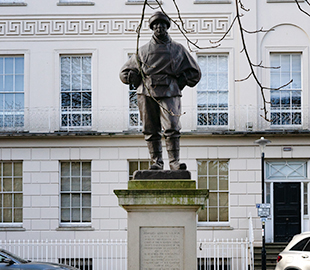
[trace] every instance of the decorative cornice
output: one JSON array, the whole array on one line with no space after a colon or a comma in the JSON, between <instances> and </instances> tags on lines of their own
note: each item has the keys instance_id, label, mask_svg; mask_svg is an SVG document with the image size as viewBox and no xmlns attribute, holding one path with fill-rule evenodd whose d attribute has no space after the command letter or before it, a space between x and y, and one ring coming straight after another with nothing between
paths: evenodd
<instances>
[{"instance_id":1,"label":"decorative cornice","mask_svg":"<svg viewBox=\"0 0 310 270\"><path fill-rule=\"evenodd\" d=\"M8 16L0 16L0 36L8 38L18 38L16 37L27 38L54 37L61 36L67 37L78 36L80 38L92 36L129 36L136 35L135 31L140 22L139 16L132 17L90 16L83 15L75 17L65 16L22 16L18 17ZM190 15L183 15L184 24L185 28L189 31L189 35L203 35L207 37L218 37L224 34L227 30L231 21L231 14L212 14ZM144 20L141 33L152 33L148 26L148 20ZM172 34L178 34L179 31L176 25L172 25L169 31Z\"/></svg>"}]
</instances>

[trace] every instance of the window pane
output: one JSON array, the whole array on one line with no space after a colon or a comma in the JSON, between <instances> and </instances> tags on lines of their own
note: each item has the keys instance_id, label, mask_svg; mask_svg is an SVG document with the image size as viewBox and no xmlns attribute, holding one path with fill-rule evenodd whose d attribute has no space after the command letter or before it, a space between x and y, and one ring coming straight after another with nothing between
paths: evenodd
<instances>
[{"instance_id":1,"label":"window pane","mask_svg":"<svg viewBox=\"0 0 310 270\"><path fill-rule=\"evenodd\" d=\"M66 208L62 208L61 211L61 221L64 222L70 222L70 209Z\"/></svg>"},{"instance_id":2,"label":"window pane","mask_svg":"<svg viewBox=\"0 0 310 270\"><path fill-rule=\"evenodd\" d=\"M209 195L209 205L212 206L218 206L218 193L210 192Z\"/></svg>"},{"instance_id":3,"label":"window pane","mask_svg":"<svg viewBox=\"0 0 310 270\"><path fill-rule=\"evenodd\" d=\"M217 190L218 188L218 178L216 177L211 177L210 175L209 180L209 189L212 190Z\"/></svg>"},{"instance_id":4,"label":"window pane","mask_svg":"<svg viewBox=\"0 0 310 270\"><path fill-rule=\"evenodd\" d=\"M15 60L15 73L18 74L24 74L24 58L22 57L16 57Z\"/></svg>"},{"instance_id":5,"label":"window pane","mask_svg":"<svg viewBox=\"0 0 310 270\"><path fill-rule=\"evenodd\" d=\"M91 195L89 194L83 194L82 201L82 206L85 207L91 207Z\"/></svg>"},{"instance_id":6,"label":"window pane","mask_svg":"<svg viewBox=\"0 0 310 270\"><path fill-rule=\"evenodd\" d=\"M219 221L227 221L229 217L228 216L228 208L226 207L224 208L220 208L219 211Z\"/></svg>"},{"instance_id":7,"label":"window pane","mask_svg":"<svg viewBox=\"0 0 310 270\"><path fill-rule=\"evenodd\" d=\"M3 175L4 177L11 176L12 176L12 163L3 163Z\"/></svg>"},{"instance_id":8,"label":"window pane","mask_svg":"<svg viewBox=\"0 0 310 270\"><path fill-rule=\"evenodd\" d=\"M91 191L91 178L89 177L83 177L82 180L82 190L85 191Z\"/></svg>"},{"instance_id":9,"label":"window pane","mask_svg":"<svg viewBox=\"0 0 310 270\"><path fill-rule=\"evenodd\" d=\"M64 209L66 207L67 208L71 206L70 201L70 195L68 194L62 194L61 197L61 204Z\"/></svg>"},{"instance_id":10,"label":"window pane","mask_svg":"<svg viewBox=\"0 0 310 270\"><path fill-rule=\"evenodd\" d=\"M72 207L75 208L79 208L80 206L80 194L72 194Z\"/></svg>"},{"instance_id":11,"label":"window pane","mask_svg":"<svg viewBox=\"0 0 310 270\"><path fill-rule=\"evenodd\" d=\"M22 191L22 178L15 178L14 181L14 191Z\"/></svg>"},{"instance_id":12,"label":"window pane","mask_svg":"<svg viewBox=\"0 0 310 270\"><path fill-rule=\"evenodd\" d=\"M66 176L62 176L61 181L61 222L67 222L65 223L76 222L81 223L86 222L90 222L91 204L91 162L62 162L61 167L63 170L60 175L68 175ZM86 214L82 218L82 212ZM85 207L87 210L83 211Z\"/></svg>"},{"instance_id":13,"label":"window pane","mask_svg":"<svg viewBox=\"0 0 310 270\"><path fill-rule=\"evenodd\" d=\"M85 210L85 207L82 211L82 221L85 222L91 222L91 210L87 208Z\"/></svg>"},{"instance_id":14,"label":"window pane","mask_svg":"<svg viewBox=\"0 0 310 270\"><path fill-rule=\"evenodd\" d=\"M21 194L14 194L14 207L22 208L23 206L23 195Z\"/></svg>"},{"instance_id":15,"label":"window pane","mask_svg":"<svg viewBox=\"0 0 310 270\"><path fill-rule=\"evenodd\" d=\"M218 220L218 209L216 208L210 208L209 211L209 221L212 222L217 222Z\"/></svg>"},{"instance_id":16,"label":"window pane","mask_svg":"<svg viewBox=\"0 0 310 270\"><path fill-rule=\"evenodd\" d=\"M72 176L80 176L80 162L73 162L71 163L72 165L72 173L71 171Z\"/></svg>"},{"instance_id":17,"label":"window pane","mask_svg":"<svg viewBox=\"0 0 310 270\"><path fill-rule=\"evenodd\" d=\"M22 222L22 217L23 217L22 215L22 211L24 210L20 209L15 209L14 212L14 222L20 222L18 223Z\"/></svg>"},{"instance_id":18,"label":"window pane","mask_svg":"<svg viewBox=\"0 0 310 270\"><path fill-rule=\"evenodd\" d=\"M76 209L74 207L71 211L72 215L72 222L78 222L82 221L80 219L80 209Z\"/></svg>"},{"instance_id":19,"label":"window pane","mask_svg":"<svg viewBox=\"0 0 310 270\"><path fill-rule=\"evenodd\" d=\"M71 182L72 180L72 184L71 189L73 191L79 191L81 190L80 185L80 177L72 177Z\"/></svg>"},{"instance_id":20,"label":"window pane","mask_svg":"<svg viewBox=\"0 0 310 270\"><path fill-rule=\"evenodd\" d=\"M209 164L209 175L217 175L218 173L218 162L216 161L210 161Z\"/></svg>"},{"instance_id":21,"label":"window pane","mask_svg":"<svg viewBox=\"0 0 310 270\"><path fill-rule=\"evenodd\" d=\"M8 57L6 58L5 59L5 74L12 74L14 73L13 69L14 70L13 68L14 64L14 58L12 57Z\"/></svg>"},{"instance_id":22,"label":"window pane","mask_svg":"<svg viewBox=\"0 0 310 270\"><path fill-rule=\"evenodd\" d=\"M208 189L208 177L199 177L198 182L198 188L201 189Z\"/></svg>"},{"instance_id":23,"label":"window pane","mask_svg":"<svg viewBox=\"0 0 310 270\"><path fill-rule=\"evenodd\" d=\"M134 171L138 170L138 162L130 162L129 165L129 174L132 175Z\"/></svg>"},{"instance_id":24,"label":"window pane","mask_svg":"<svg viewBox=\"0 0 310 270\"><path fill-rule=\"evenodd\" d=\"M61 176L70 176L70 163L68 162L62 162L61 165Z\"/></svg>"}]
</instances>

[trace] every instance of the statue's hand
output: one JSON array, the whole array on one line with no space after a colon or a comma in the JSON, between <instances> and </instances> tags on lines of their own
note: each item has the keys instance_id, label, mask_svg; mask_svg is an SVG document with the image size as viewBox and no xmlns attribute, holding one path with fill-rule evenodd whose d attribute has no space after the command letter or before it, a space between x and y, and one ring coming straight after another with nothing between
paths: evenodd
<instances>
[{"instance_id":1,"label":"statue's hand","mask_svg":"<svg viewBox=\"0 0 310 270\"><path fill-rule=\"evenodd\" d=\"M180 91L181 90L187 85L187 79L185 75L183 74L181 74L177 79L177 83L179 87Z\"/></svg>"},{"instance_id":2,"label":"statue's hand","mask_svg":"<svg viewBox=\"0 0 310 270\"><path fill-rule=\"evenodd\" d=\"M140 74L138 74L134 71L131 70L128 75L128 80L131 87L132 85L135 90L140 84L142 79Z\"/></svg>"}]
</instances>

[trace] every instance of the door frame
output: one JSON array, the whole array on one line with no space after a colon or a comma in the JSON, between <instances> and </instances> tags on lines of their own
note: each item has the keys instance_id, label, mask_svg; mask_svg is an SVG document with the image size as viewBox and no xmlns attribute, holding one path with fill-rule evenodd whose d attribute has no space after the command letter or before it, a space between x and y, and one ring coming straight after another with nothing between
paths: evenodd
<instances>
[{"instance_id":1,"label":"door frame","mask_svg":"<svg viewBox=\"0 0 310 270\"><path fill-rule=\"evenodd\" d=\"M269 243L273 243L274 241L274 212L273 208L274 204L274 183L279 182L285 183L295 182L299 182L300 184L300 191L301 217L301 232L304 232L305 228L304 221L305 214L304 216L304 182L308 182L308 192L307 196L308 202L308 217L309 215L309 199L310 195L309 184L309 180L294 180L296 181L290 180L269 180L265 181L265 189L267 192L267 185L271 185L269 187L268 194L266 191L265 194L265 200L266 202L271 204L270 215L267 220L266 223L266 227L265 231L266 237L266 242ZM269 194L270 198L269 200L268 196Z\"/></svg>"}]
</instances>

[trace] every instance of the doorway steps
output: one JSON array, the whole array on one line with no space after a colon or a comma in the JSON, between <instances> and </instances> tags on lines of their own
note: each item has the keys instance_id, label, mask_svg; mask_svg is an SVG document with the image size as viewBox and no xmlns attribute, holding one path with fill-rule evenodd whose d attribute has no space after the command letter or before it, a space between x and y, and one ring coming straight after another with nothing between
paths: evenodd
<instances>
[{"instance_id":1,"label":"doorway steps","mask_svg":"<svg viewBox=\"0 0 310 270\"><path fill-rule=\"evenodd\" d=\"M287 244L288 243L284 243L280 242L282 243L267 243L265 244L266 252L266 269L269 270L273 270L275 269L277 257L280 252L284 249ZM257 270L261 269L261 247L254 247L254 269Z\"/></svg>"}]
</instances>

